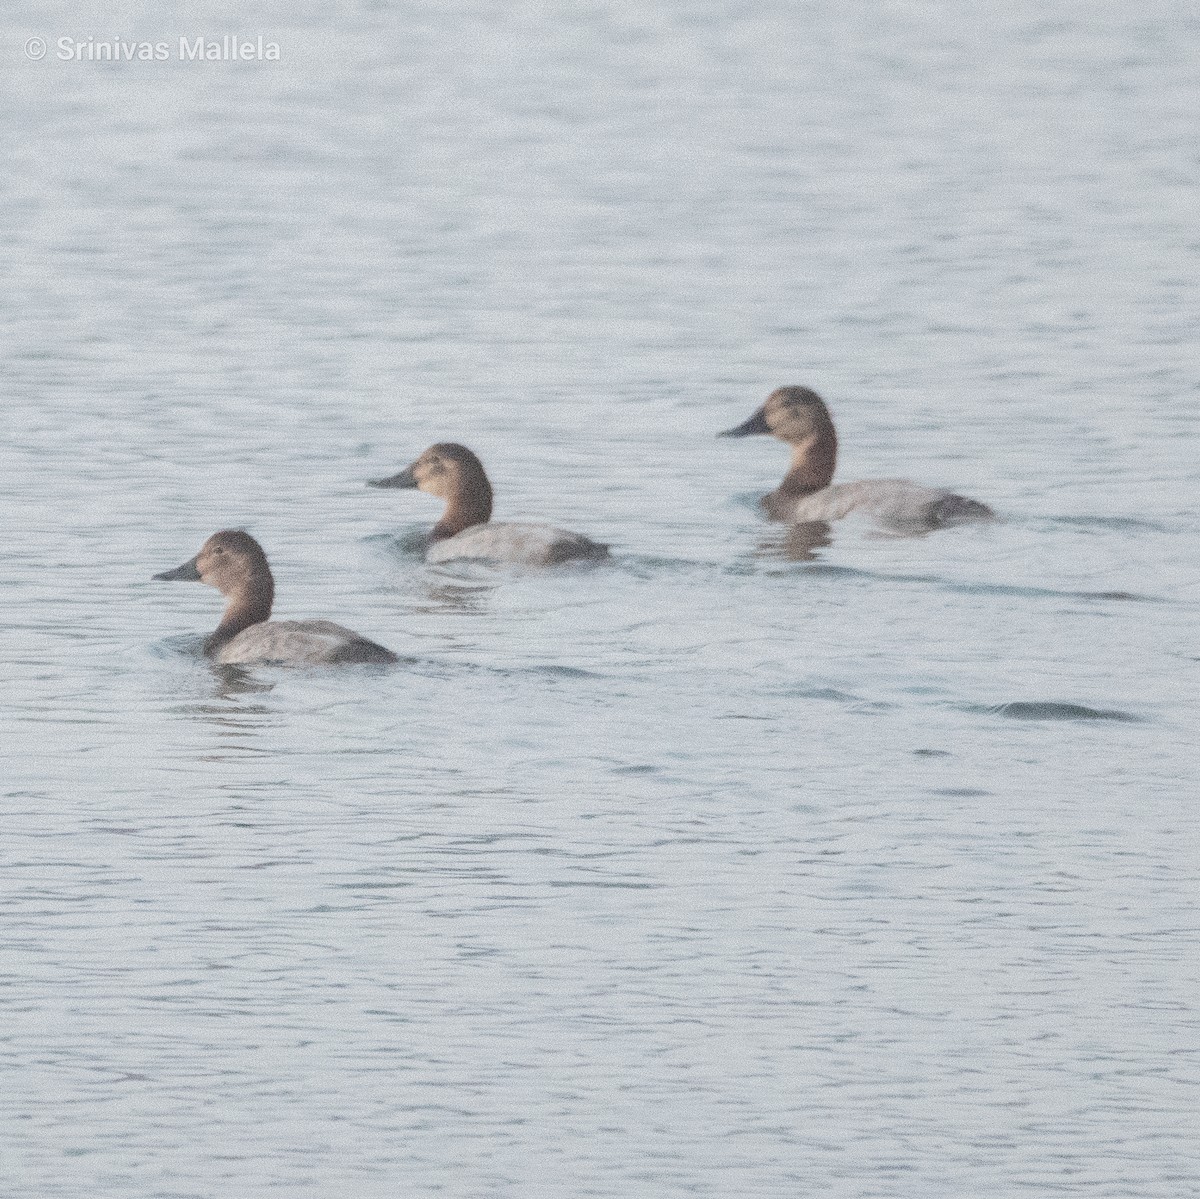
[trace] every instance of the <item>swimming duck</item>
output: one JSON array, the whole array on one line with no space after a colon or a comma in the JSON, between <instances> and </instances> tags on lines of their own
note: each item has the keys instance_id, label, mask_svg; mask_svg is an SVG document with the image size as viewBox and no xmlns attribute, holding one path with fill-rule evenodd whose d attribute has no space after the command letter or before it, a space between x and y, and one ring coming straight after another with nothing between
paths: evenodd
<instances>
[{"instance_id":1,"label":"swimming duck","mask_svg":"<svg viewBox=\"0 0 1200 1199\"><path fill-rule=\"evenodd\" d=\"M472 451L458 443L438 443L425 450L413 463L392 477L371 481L368 485L381 488L415 488L446 500L445 510L430 534L425 556L433 564L458 559L473 559L529 565L550 565L576 560L602 559L608 557L608 547L578 534L543 524L507 522L490 523L493 504L492 488L480 460Z\"/></svg>"},{"instance_id":2,"label":"swimming duck","mask_svg":"<svg viewBox=\"0 0 1200 1199\"><path fill-rule=\"evenodd\" d=\"M784 386L773 391L759 410L742 424L719 434L729 438L768 433L792 446L792 465L780 486L760 501L770 518L791 522L830 522L858 512L898 530L920 532L971 521L993 519L995 514L984 504L943 489L931 488L900 479L869 480L833 485L838 440L828 408L816 393L803 386Z\"/></svg>"},{"instance_id":3,"label":"swimming duck","mask_svg":"<svg viewBox=\"0 0 1200 1199\"><path fill-rule=\"evenodd\" d=\"M157 580L200 581L217 588L229 601L219 626L204 642L204 653L221 664L252 664L275 663L302 665L346 663L395 663L398 659L394 653L338 624L325 620L269 621L274 595L274 581L264 552L256 540L242 530L222 530L211 536L193 559L176 568L153 576Z\"/></svg>"}]
</instances>

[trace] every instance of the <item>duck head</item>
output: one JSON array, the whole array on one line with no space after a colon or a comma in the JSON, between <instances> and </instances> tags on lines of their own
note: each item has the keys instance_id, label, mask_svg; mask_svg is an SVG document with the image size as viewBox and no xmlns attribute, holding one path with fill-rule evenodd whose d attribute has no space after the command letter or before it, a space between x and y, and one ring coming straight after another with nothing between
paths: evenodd
<instances>
[{"instance_id":1,"label":"duck head","mask_svg":"<svg viewBox=\"0 0 1200 1199\"><path fill-rule=\"evenodd\" d=\"M429 447L407 467L393 476L373 481L369 485L382 488L417 489L445 500L447 508L432 535L435 540L450 536L472 525L484 523L490 519L493 503L493 493L480 459L468 448L457 443L439 443Z\"/></svg>"}]
</instances>

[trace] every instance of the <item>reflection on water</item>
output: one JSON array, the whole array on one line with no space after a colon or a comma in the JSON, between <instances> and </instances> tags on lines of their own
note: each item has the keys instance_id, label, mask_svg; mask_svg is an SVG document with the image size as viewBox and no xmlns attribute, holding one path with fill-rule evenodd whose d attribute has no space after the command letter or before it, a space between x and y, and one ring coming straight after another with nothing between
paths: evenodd
<instances>
[{"instance_id":1,"label":"reflection on water","mask_svg":"<svg viewBox=\"0 0 1200 1199\"><path fill-rule=\"evenodd\" d=\"M0 317L7 422L0 453L5 510L3 971L0 975L0 1158L14 1196L748 1195L1185 1195L1200 1190L1187 1036L1198 990L1195 820L1196 492L1194 149L1197 27L1151 5L878 6L792 5L372 6L337 13L267 2L254 18L281 31L279 63L34 62L19 47L86 18L34 0L8 59L9 171L0 222L14 260ZM846 478L903 476L962 488L1003 514L996 525L882 539L856 523L786 529L763 522L757 499L778 481L779 457L734 461L712 434L784 382L814 385L835 408ZM394 670L213 667L199 654L215 598L202 588L167 598L147 577L217 528L244 527L264 544L280 585L279 618L334 618L402 654ZM505 514L595 531L616 550L600 568L535 571L422 562L427 523L362 484L442 436L495 461ZM220 29L228 14L200 2L189 19Z\"/></svg>"},{"instance_id":2,"label":"reflection on water","mask_svg":"<svg viewBox=\"0 0 1200 1199\"><path fill-rule=\"evenodd\" d=\"M210 668L218 682L219 688L217 694L223 698L229 698L240 695L267 692L273 689L274 684L263 680L252 671L235 665L211 663ZM248 709L242 708L243 713Z\"/></svg>"},{"instance_id":3,"label":"reflection on water","mask_svg":"<svg viewBox=\"0 0 1200 1199\"><path fill-rule=\"evenodd\" d=\"M817 561L820 556L816 551L832 545L832 526L826 522L802 522L779 527L759 539L759 554L765 557L773 556L782 557L795 561Z\"/></svg>"}]
</instances>

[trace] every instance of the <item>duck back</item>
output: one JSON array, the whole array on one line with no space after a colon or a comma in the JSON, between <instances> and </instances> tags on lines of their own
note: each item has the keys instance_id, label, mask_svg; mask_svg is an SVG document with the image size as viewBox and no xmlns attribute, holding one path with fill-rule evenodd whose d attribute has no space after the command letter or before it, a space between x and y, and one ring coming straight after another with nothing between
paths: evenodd
<instances>
[{"instance_id":1,"label":"duck back","mask_svg":"<svg viewBox=\"0 0 1200 1199\"><path fill-rule=\"evenodd\" d=\"M932 488L901 479L884 479L832 485L797 499L783 518L795 522L836 521L853 514L869 516L883 525L902 530L926 531L972 521L994 519L994 512L984 504L944 489Z\"/></svg>"},{"instance_id":2,"label":"duck back","mask_svg":"<svg viewBox=\"0 0 1200 1199\"><path fill-rule=\"evenodd\" d=\"M460 559L470 559L528 565L552 565L569 561L605 559L609 556L608 547L575 533L543 524L515 522L489 522L471 526L452 536L432 543L426 554L426 561L437 563Z\"/></svg>"},{"instance_id":3,"label":"duck back","mask_svg":"<svg viewBox=\"0 0 1200 1199\"><path fill-rule=\"evenodd\" d=\"M260 664L271 663L303 665L366 663L394 663L399 660L394 653L340 625L328 620L262 621L243 630L220 647L214 659L223 664Z\"/></svg>"}]
</instances>

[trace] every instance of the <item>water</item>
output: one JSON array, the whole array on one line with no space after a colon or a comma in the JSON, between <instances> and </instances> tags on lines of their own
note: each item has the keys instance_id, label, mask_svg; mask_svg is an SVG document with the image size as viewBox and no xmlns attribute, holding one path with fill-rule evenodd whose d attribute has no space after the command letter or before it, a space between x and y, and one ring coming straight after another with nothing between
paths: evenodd
<instances>
[{"instance_id":1,"label":"water","mask_svg":"<svg viewBox=\"0 0 1200 1199\"><path fill-rule=\"evenodd\" d=\"M4 963L0 977L0 1176L12 1196L503 1195L1182 1195L1198 1188L1196 712L1196 95L1200 26L1184 6L1013 2L987 11L892 3L860 16L832 4L419 5L82 6L26 0L6 37L3 354ZM1005 522L901 540L847 527L806 561L754 509L787 460L777 442L714 440L783 382L813 385L831 401L843 441L840 478L905 475L986 500ZM282 617L333 616L405 656L396 671L216 673L182 650L218 619L215 592L148 581L233 524L250 528L272 556ZM611 566L544 573L427 569L402 544L437 516L431 497L363 487L441 438L467 441L491 469L499 518L550 519L614 544ZM231 31L278 39L279 63L56 62L57 36L166 40ZM51 42L41 63L20 53L34 34Z\"/></svg>"}]
</instances>

